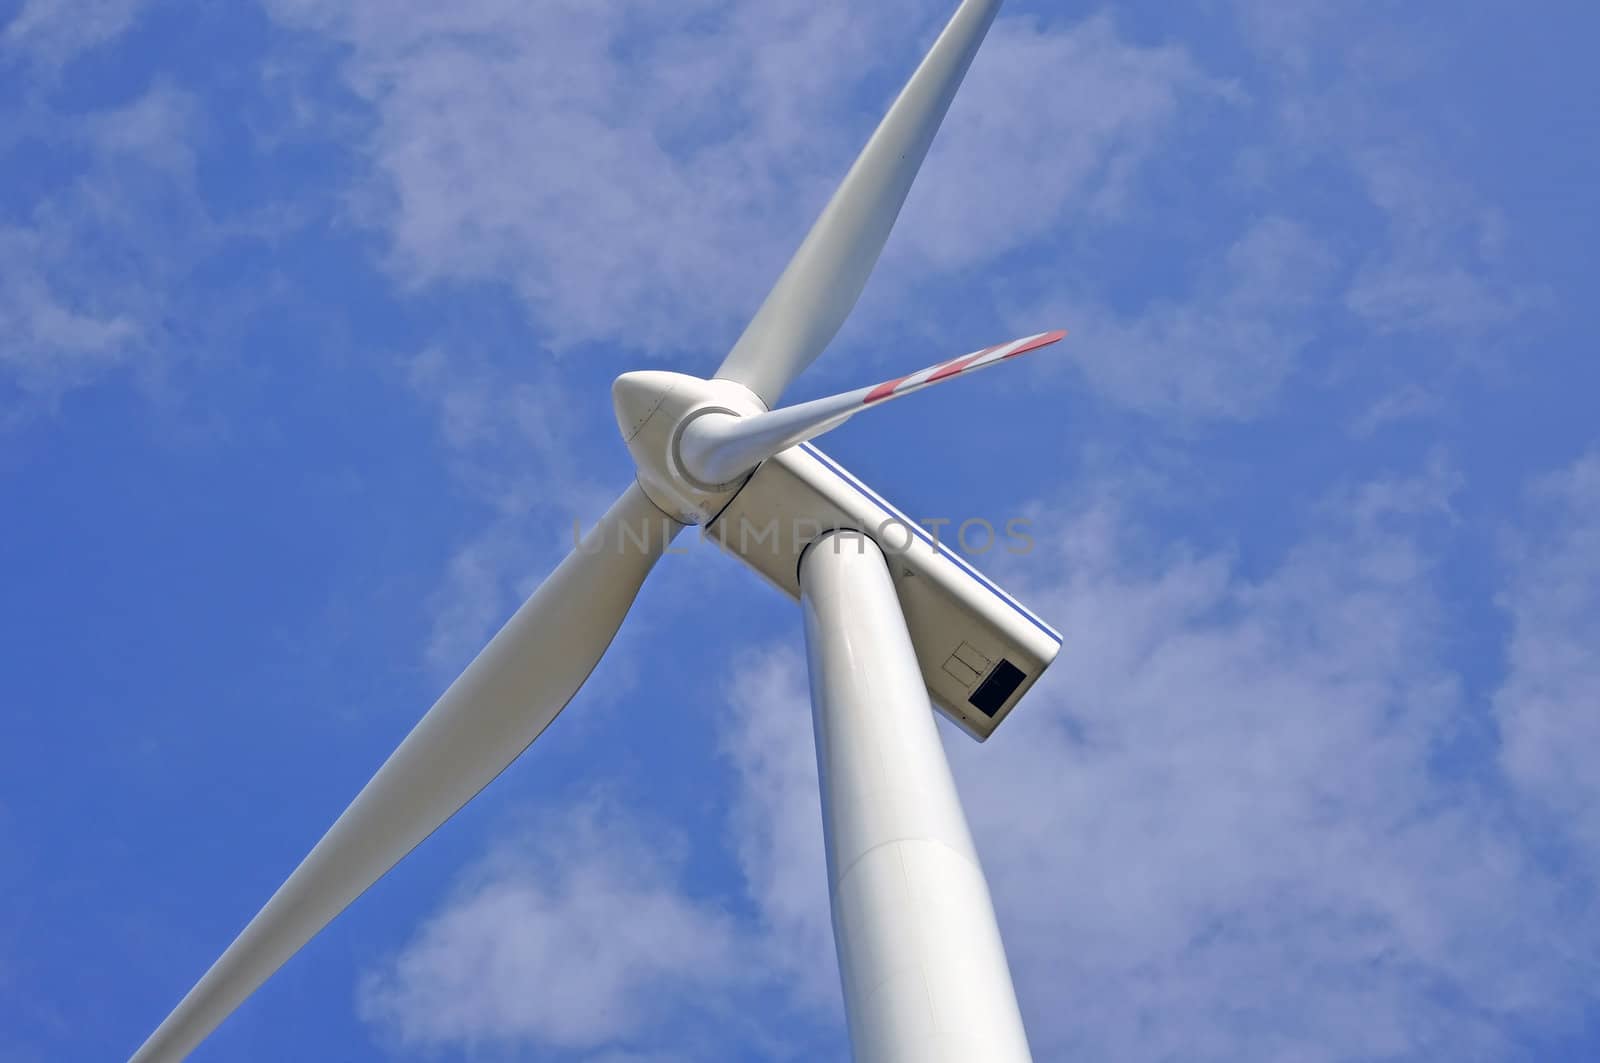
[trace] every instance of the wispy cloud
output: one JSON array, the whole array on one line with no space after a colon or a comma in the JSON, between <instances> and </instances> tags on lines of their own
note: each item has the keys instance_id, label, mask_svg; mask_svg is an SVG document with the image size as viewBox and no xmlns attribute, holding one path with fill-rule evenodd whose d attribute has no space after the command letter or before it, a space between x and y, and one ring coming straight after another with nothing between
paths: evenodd
<instances>
[{"instance_id":1,"label":"wispy cloud","mask_svg":"<svg viewBox=\"0 0 1600 1063\"><path fill-rule=\"evenodd\" d=\"M362 214L388 234L395 273L414 284L456 278L509 284L528 302L557 350L599 340L637 351L689 351L703 371L726 349L823 203L944 12L902 0L871 5L695 3L649 12L615 3L532 9L483 0L453 7L365 5L342 10L279 0L279 16L350 43L346 75L378 116L369 150L375 171ZM1202 83L1179 49L1132 46L1103 18L1061 28L1001 20L929 168L947 171L907 209L935 226L908 221L892 255L900 292L927 276L989 262L1074 214L1112 209L1178 104L1180 90ZM1027 76L1046 78L1053 88L1024 120L1012 105Z\"/></svg>"},{"instance_id":2,"label":"wispy cloud","mask_svg":"<svg viewBox=\"0 0 1600 1063\"><path fill-rule=\"evenodd\" d=\"M758 907L765 961L786 976L803 1006L837 1011L838 974L826 888L827 876L808 684L801 647L792 646L751 653L736 664L734 681L726 696L734 714L722 747L736 773L736 798L732 804L732 836L748 892Z\"/></svg>"},{"instance_id":3,"label":"wispy cloud","mask_svg":"<svg viewBox=\"0 0 1600 1063\"><path fill-rule=\"evenodd\" d=\"M585 465L571 460L594 425L571 408L570 387L555 367L522 358L505 364L466 342L429 347L406 361L407 379L419 400L434 414L451 470L482 517L481 527L455 549L431 606L434 618L425 657L442 677L454 677L574 542L573 521L587 528L610 504L625 484L596 484Z\"/></svg>"},{"instance_id":4,"label":"wispy cloud","mask_svg":"<svg viewBox=\"0 0 1600 1063\"><path fill-rule=\"evenodd\" d=\"M1326 522L1268 572L1249 577L1226 555L1200 554L1176 544L1151 549L1150 530L1116 505L1090 504L1056 513L1055 554L1030 556L1031 602L1055 619L1067 638L1062 655L1023 711L983 747L946 732L998 903L1036 1051L1043 1057L1149 1059L1502 1057L1516 1041L1517 1024L1571 1021L1587 982L1569 936L1593 933L1562 884L1507 820L1506 792L1448 765L1463 715L1473 711L1443 654L1431 547L1454 526L1455 472L1438 461L1413 477L1381 479L1333 491L1318 507ZM826 925L826 883L813 852L819 816L804 676L795 648L753 658L730 692L739 718L728 747L739 768L738 849L766 932L813 967L795 978L798 993L812 993ZM1581 783L1560 792L1581 804Z\"/></svg>"},{"instance_id":5,"label":"wispy cloud","mask_svg":"<svg viewBox=\"0 0 1600 1063\"><path fill-rule=\"evenodd\" d=\"M1214 70L1176 50L1163 56L1170 75L1150 82L1127 70L1106 81L1120 87L1104 94L1169 116L1145 127L1160 140L1144 167L1160 172L1159 185L1113 184L1111 190L1135 189L1137 206L1112 237L1152 251L1128 273L1125 257L1097 251L1091 241L1069 241L1041 218L1038 233L1064 253L1049 296L1016 298L1006 308L1014 322L1059 317L1073 326L1088 384L1112 403L1176 418L1256 419L1280 407L1302 369L1304 386L1353 388L1376 414L1361 421L1371 431L1404 403L1410 417L1448 412L1446 401L1415 402L1417 365L1439 373L1474 367L1512 335L1508 327L1544 305L1542 293L1509 265L1517 236L1504 215L1452 162L1451 128L1415 105L1442 82L1441 60L1421 56L1387 10L1372 5L1238 0L1231 6L1246 54ZM1186 123L1204 130L1204 149L1185 137ZM1093 145L1115 158L1116 140ZM977 154L980 165L1004 155ZM987 179L1003 186L1004 172Z\"/></svg>"},{"instance_id":6,"label":"wispy cloud","mask_svg":"<svg viewBox=\"0 0 1600 1063\"><path fill-rule=\"evenodd\" d=\"M1436 81L1449 50L1435 54L1411 46L1416 28L1381 6L1362 3L1338 5L1306 0L1277 4L1253 0L1235 0L1234 8L1246 37L1276 79L1274 102L1280 138L1271 150L1293 172L1304 174L1308 161L1329 158L1352 175L1371 208L1383 219L1386 234L1363 248L1345 298L1346 307L1378 334L1434 335L1456 343L1476 341L1538 304L1538 296L1504 264L1505 220L1448 161L1452 129L1432 110L1419 114L1414 100Z\"/></svg>"},{"instance_id":7,"label":"wispy cloud","mask_svg":"<svg viewBox=\"0 0 1600 1063\"><path fill-rule=\"evenodd\" d=\"M1390 244L1361 265L1346 296L1348 307L1380 332L1430 333L1470 339L1511 321L1536 301L1534 295L1499 269L1504 220L1455 181L1388 152L1367 150L1357 154L1355 164L1373 202L1389 218Z\"/></svg>"},{"instance_id":8,"label":"wispy cloud","mask_svg":"<svg viewBox=\"0 0 1600 1063\"><path fill-rule=\"evenodd\" d=\"M1043 308L1030 311L1033 319L1071 321L1078 367L1098 393L1114 402L1147 413L1168 416L1242 418L1258 415L1277 399L1286 380L1298 366L1303 349L1316 338L1315 312L1331 287L1335 257L1306 228L1283 217L1269 217L1252 224L1215 262L1206 264L1191 293L1181 299L1157 301L1124 314L1064 299L1047 300Z\"/></svg>"},{"instance_id":9,"label":"wispy cloud","mask_svg":"<svg viewBox=\"0 0 1600 1063\"><path fill-rule=\"evenodd\" d=\"M6 53L51 72L75 57L115 38L133 24L145 0L27 0L0 32L0 43Z\"/></svg>"},{"instance_id":10,"label":"wispy cloud","mask_svg":"<svg viewBox=\"0 0 1600 1063\"><path fill-rule=\"evenodd\" d=\"M1115 509L1088 508L1066 516L1057 579L1029 598L1061 626L1067 643L1034 703L985 748L956 747L961 774L1041 1053L1127 1059L1293 1057L1297 1059L1503 1057L1520 1022L1555 1022L1583 1007L1581 963L1560 943L1575 931L1570 898L1506 819L1505 790L1450 765L1464 717L1474 711L1444 656L1431 544L1450 530L1453 474L1440 464L1413 478L1378 480L1329 495L1319 529L1262 576L1244 576L1229 557L1161 547L1153 561L1138 545L1146 536Z\"/></svg>"},{"instance_id":11,"label":"wispy cloud","mask_svg":"<svg viewBox=\"0 0 1600 1063\"><path fill-rule=\"evenodd\" d=\"M1600 873L1600 781L1588 755L1600 746L1600 453L1590 453L1569 467L1541 478L1532 490L1533 516L1511 545L1512 578L1501 600L1511 620L1507 677L1494 699L1502 735L1506 770L1548 814L1547 824L1588 868L1590 876Z\"/></svg>"},{"instance_id":12,"label":"wispy cloud","mask_svg":"<svg viewBox=\"0 0 1600 1063\"><path fill-rule=\"evenodd\" d=\"M464 876L453 898L390 960L364 977L360 992L360 1013L406 1047L515 1046L611 1051L602 1059L663 1059L642 1050L654 1040L653 1034L686 1012L699 1013L732 983L745 979L731 922L714 904L685 895L679 883L684 853L660 827L646 826L613 805L603 801L557 810L545 809L526 835L504 843Z\"/></svg>"},{"instance_id":13,"label":"wispy cloud","mask_svg":"<svg viewBox=\"0 0 1600 1063\"><path fill-rule=\"evenodd\" d=\"M1228 87L1204 75L1181 46L1141 47L1122 37L1111 17L1101 14L1077 23L1049 24L1033 18L1000 18L991 32L954 104L906 209L888 276L916 280L917 274L982 265L1023 246L1057 238L1073 224L1090 219L1102 224L1126 210L1141 168L1162 146L1163 139L1186 107L1227 97Z\"/></svg>"},{"instance_id":14,"label":"wispy cloud","mask_svg":"<svg viewBox=\"0 0 1600 1063\"><path fill-rule=\"evenodd\" d=\"M92 113L62 130L40 128L36 134L76 154L83 161L71 179L13 207L17 221L0 221L0 294L0 367L17 393L6 412L13 420L50 407L64 394L146 354L155 356L139 367L144 373L158 372L170 283L188 265L185 249L192 251L198 228L164 229L153 219L194 219L199 211L194 189L194 157L189 145L194 123L193 100L178 90L158 85L126 106Z\"/></svg>"}]
</instances>

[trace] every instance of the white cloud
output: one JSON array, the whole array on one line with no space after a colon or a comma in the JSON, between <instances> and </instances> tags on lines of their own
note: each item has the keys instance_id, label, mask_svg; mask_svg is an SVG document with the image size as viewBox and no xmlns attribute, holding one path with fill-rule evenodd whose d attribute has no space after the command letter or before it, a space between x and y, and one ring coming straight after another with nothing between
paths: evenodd
<instances>
[{"instance_id":1,"label":"white cloud","mask_svg":"<svg viewBox=\"0 0 1600 1063\"><path fill-rule=\"evenodd\" d=\"M139 332L131 316L112 310L97 313L88 306L75 307L48 281L46 263L60 258L64 250L53 237L34 229L11 226L0 229L0 256L12 264L0 279L0 327L8 338L0 356L26 391L60 390L91 375L105 364L118 362L126 344Z\"/></svg>"},{"instance_id":2,"label":"white cloud","mask_svg":"<svg viewBox=\"0 0 1600 1063\"><path fill-rule=\"evenodd\" d=\"M985 747L957 746L957 763L1041 1056L1137 1059L1507 1057L1515 1023L1557 1022L1588 1002L1562 941L1576 931L1561 888L1507 823L1491 779L1465 778L1442 761L1471 706L1440 657L1440 616L1425 540L1449 525L1453 474L1439 466L1415 480L1382 481L1333 495L1323 507L1323 526L1262 577L1240 575L1228 557L1141 551L1141 532L1115 512L1094 509L1065 516L1057 536L1060 579L1027 597L1062 628L1066 647L1031 704Z\"/></svg>"},{"instance_id":3,"label":"white cloud","mask_svg":"<svg viewBox=\"0 0 1600 1063\"><path fill-rule=\"evenodd\" d=\"M1444 658L1448 629L1431 557L1456 526L1457 473L1436 458L1420 474L1338 488L1306 515L1315 528L1265 571L1247 575L1231 557L1154 543L1151 530L1103 494L1035 523L1042 549L1027 558L1028 601L1055 621L1067 637L1062 655L1023 710L983 747L946 731L998 908L1039 1058L1187 1059L1512 1058L1522 1028L1558 1032L1594 1003L1582 959L1600 938L1584 888L1549 867L1489 756L1460 751L1476 708ZM682 1041L648 1032L661 1013L644 1010L635 1028L613 1025L638 1000L692 994L700 1007L736 1010L751 986L703 973L736 951L743 969L780 982L798 1016L827 1029L841 1027L802 648L790 645L746 655L734 669L723 750L735 772L728 822L754 918L734 920L678 882L679 850L610 810L581 813L574 831L497 850L393 962L363 983L363 1014L412 1047L498 1043L633 1048L635 1034L659 1049ZM1596 846L1595 793L1581 759L1599 678L1589 664L1600 519L1600 459L1590 457L1539 488L1556 519L1521 557L1506 601L1516 623L1511 676L1497 699L1508 781L1536 798L1586 846ZM526 994L602 926L612 931L554 1013Z\"/></svg>"},{"instance_id":4,"label":"white cloud","mask_svg":"<svg viewBox=\"0 0 1600 1063\"><path fill-rule=\"evenodd\" d=\"M1310 75L1318 61L1331 65L1344 57L1329 55L1326 48L1318 49L1319 41L1325 42L1339 27L1340 20L1365 11L1372 6L1360 0L1333 2L1326 0L1234 0L1232 7L1246 39L1270 62L1292 76L1305 77Z\"/></svg>"},{"instance_id":5,"label":"white cloud","mask_svg":"<svg viewBox=\"0 0 1600 1063\"><path fill-rule=\"evenodd\" d=\"M5 51L24 56L37 64L50 68L57 67L85 52L118 36L131 26L143 4L143 0L28 0L0 33Z\"/></svg>"},{"instance_id":6,"label":"white cloud","mask_svg":"<svg viewBox=\"0 0 1600 1063\"><path fill-rule=\"evenodd\" d=\"M327 5L304 0L276 0L278 17L350 45L343 73L377 118L367 145L375 177L360 198L362 216L387 232L393 271L411 285L462 279L508 286L528 302L552 349L603 358L611 350L693 352L692 372L708 369L745 321L870 127L888 98L945 12L911 5L732 4L711 0L644 12L620 3L530 7L489 0L457 5ZM1149 412L1197 417L1252 418L1273 405L1310 344L1345 310L1381 334L1447 330L1461 336L1508 319L1525 300L1492 282L1499 251L1495 215L1461 187L1439 196L1421 139L1387 152L1365 88L1283 59L1329 17L1310 7L1293 16L1240 7L1266 62L1285 67L1269 139L1244 152L1263 164L1262 201L1212 253L1194 253L1188 291L1127 310L1063 273L1053 299L1029 301L1026 329L1046 317L1071 324L1089 383L1114 402ZM1017 297L996 284L963 284L961 301L928 296L1023 247L1085 248L1072 234L1132 218L1139 173L1196 107L1248 103L1235 84L1202 72L1180 45L1136 46L1104 15L1069 24L1002 16L980 54L913 194L872 293L840 341L853 346L885 324L940 334L976 300L1000 300L1015 318ZM1388 240L1353 254L1344 234L1314 229L1278 194L1330 151L1391 222Z\"/></svg>"},{"instance_id":7,"label":"white cloud","mask_svg":"<svg viewBox=\"0 0 1600 1063\"><path fill-rule=\"evenodd\" d=\"M1347 306L1380 333L1403 332L1473 336L1509 322L1535 300L1522 284L1497 274L1504 228L1503 219L1456 182L1429 170L1422 164L1387 151L1366 149L1355 154L1354 164L1374 205L1389 218L1389 243L1369 257L1356 274L1346 297Z\"/></svg>"},{"instance_id":8,"label":"white cloud","mask_svg":"<svg viewBox=\"0 0 1600 1063\"><path fill-rule=\"evenodd\" d=\"M1068 28L1048 26L1033 18L1001 18L991 31L955 101L905 213L894 266L899 272L980 265L1023 245L1059 236L1068 220L1111 217L1124 207L1139 167L1153 153L1189 98L1216 96L1226 91L1200 74L1181 47L1137 47L1122 39L1110 17L1100 14Z\"/></svg>"},{"instance_id":9,"label":"white cloud","mask_svg":"<svg viewBox=\"0 0 1600 1063\"><path fill-rule=\"evenodd\" d=\"M1533 494L1536 515L1512 550L1512 580L1501 601L1511 619L1507 677L1495 698L1507 772L1549 812L1555 830L1574 844L1592 871L1600 872L1600 773L1595 770L1594 753L1600 749L1600 453L1591 453L1569 467L1539 480Z\"/></svg>"},{"instance_id":10,"label":"white cloud","mask_svg":"<svg viewBox=\"0 0 1600 1063\"><path fill-rule=\"evenodd\" d=\"M173 277L182 271L200 233L199 227L156 233L151 215L192 221L197 208L193 189L192 100L181 92L159 85L126 106L91 114L52 133L83 152L87 161L73 178L27 205L24 223L0 223L0 369L21 396L4 415L13 420L54 405L62 395L145 353L153 356L141 369L152 373L162 352L161 326Z\"/></svg>"},{"instance_id":11,"label":"white cloud","mask_svg":"<svg viewBox=\"0 0 1600 1063\"><path fill-rule=\"evenodd\" d=\"M504 844L462 878L454 897L391 959L362 978L359 997L362 1017L408 1048L507 1046L608 1050L601 1059L661 1059L666 1057L629 1054L680 1013L702 1010L733 982L748 977L738 962L734 927L716 905L685 895L679 883L684 854L671 836L603 803L543 811L525 838Z\"/></svg>"},{"instance_id":12,"label":"white cloud","mask_svg":"<svg viewBox=\"0 0 1600 1063\"><path fill-rule=\"evenodd\" d=\"M508 284L531 304L551 345L569 351L588 341L699 354L695 369L707 370L737 335L947 11L904 0L876 4L699 2L646 10L617 2L531 6L484 0L454 5L326 4L278 0L279 17L349 43L348 80L376 108L377 126L368 146L378 179L365 201L365 216L388 231L396 274L412 283L464 279ZM1104 18L1058 29L1002 19L983 54L917 200L895 261L896 285L993 258L1071 216L1113 205L1195 74L1176 48L1139 49L1120 38ZM1024 122L1015 118L1020 68L1050 80L1049 102Z\"/></svg>"},{"instance_id":13,"label":"white cloud","mask_svg":"<svg viewBox=\"0 0 1600 1063\"><path fill-rule=\"evenodd\" d=\"M475 348L433 346L405 361L407 377L414 393L435 414L453 473L483 511L482 528L457 547L448 563L443 584L430 605L434 618L425 657L440 677L452 678L575 543L574 520L587 530L610 505L626 483L596 484L586 464L572 460L595 427L574 410L570 390L555 368L525 359L502 366Z\"/></svg>"},{"instance_id":14,"label":"white cloud","mask_svg":"<svg viewBox=\"0 0 1600 1063\"><path fill-rule=\"evenodd\" d=\"M1455 473L1438 461L1414 478L1377 481L1332 493L1315 514L1320 527L1261 576L1243 575L1231 558L1150 544L1146 528L1114 507L1091 505L1060 514L1027 563L1034 589L1024 597L1062 627L1066 648L1028 705L986 746L946 733L995 894L1038 1058L1177 1059L1508 1058L1519 1022L1555 1029L1589 1003L1577 957L1596 929L1511 825L1493 778L1465 777L1442 760L1471 707L1441 656L1441 616L1427 544L1454 526ZM754 657L729 693L739 719L728 747L739 769L738 849L767 933L815 967L826 916L826 880L814 850L819 816L803 672L795 649ZM801 993L816 993L813 978L797 977Z\"/></svg>"},{"instance_id":15,"label":"white cloud","mask_svg":"<svg viewBox=\"0 0 1600 1063\"><path fill-rule=\"evenodd\" d=\"M736 664L728 698L734 714L722 748L735 769L738 796L731 810L734 843L750 896L757 903L768 962L787 976L802 1004L831 1014L838 1009L838 973L826 887L827 876L808 684L802 652L794 646L749 655Z\"/></svg>"},{"instance_id":16,"label":"white cloud","mask_svg":"<svg viewBox=\"0 0 1600 1063\"><path fill-rule=\"evenodd\" d=\"M1315 309L1329 291L1336 261L1320 241L1302 226L1279 216L1254 222L1195 283L1195 290L1183 299L1158 301L1122 315L1091 305L1056 300L1028 312L1028 320L1069 322L1077 367L1101 395L1134 409L1161 415L1244 418L1258 414L1272 402L1298 364L1304 347L1314 339Z\"/></svg>"},{"instance_id":17,"label":"white cloud","mask_svg":"<svg viewBox=\"0 0 1600 1063\"><path fill-rule=\"evenodd\" d=\"M527 5L478 0L444 9L432 4L339 7L281 2L275 8L290 21L303 21L353 45L347 72L353 87L375 104L379 124L369 147L380 183L366 209L391 235L393 268L414 284L450 277L505 282L532 303L556 348L601 338L645 349L694 346L705 329L729 329L733 303L748 313L761 289L749 275L749 247L802 223L794 205L778 198L775 144L789 151L816 151L817 135L794 118L812 106L837 106L837 88L809 71L785 97L772 84L794 72L793 52L809 41L823 55L852 49L837 12L809 13L809 5L778 5L762 15L787 28L770 49L748 50L748 11L729 17L710 3L675 5L670 12L642 12L622 3ZM703 30L708 10L718 15L716 35ZM746 120L762 137L743 137ZM705 116L725 120L714 133Z\"/></svg>"},{"instance_id":18,"label":"white cloud","mask_svg":"<svg viewBox=\"0 0 1600 1063\"><path fill-rule=\"evenodd\" d=\"M1381 429L1393 424L1436 416L1443 408L1444 402L1437 392L1416 384L1403 386L1379 397L1351 422L1348 429L1351 435L1357 438L1369 438Z\"/></svg>"},{"instance_id":19,"label":"white cloud","mask_svg":"<svg viewBox=\"0 0 1600 1063\"><path fill-rule=\"evenodd\" d=\"M1438 79L1448 49L1417 49L1413 43L1420 23L1409 24L1384 5L1303 0L1233 0L1236 18L1267 69L1277 76L1273 98L1281 136L1270 148L1290 175L1325 157L1348 171L1387 226L1385 236L1364 246L1344 299L1345 306L1377 334L1442 335L1458 342L1484 336L1538 304L1539 296L1504 265L1505 220L1444 160L1450 134L1435 112L1417 113L1415 104Z\"/></svg>"}]
</instances>

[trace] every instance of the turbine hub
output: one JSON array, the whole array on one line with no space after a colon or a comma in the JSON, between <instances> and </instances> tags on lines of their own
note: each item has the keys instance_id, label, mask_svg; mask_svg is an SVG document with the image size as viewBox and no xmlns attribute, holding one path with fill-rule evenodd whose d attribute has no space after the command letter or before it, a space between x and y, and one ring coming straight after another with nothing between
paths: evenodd
<instances>
[{"instance_id":1,"label":"turbine hub","mask_svg":"<svg viewBox=\"0 0 1600 1063\"><path fill-rule=\"evenodd\" d=\"M621 434L636 465L638 482L654 504L683 524L704 524L720 512L748 478L748 473L724 484L703 484L686 472L677 452L683 427L699 416L716 413L744 416L766 412L766 406L745 386L726 380L706 380L684 374L652 370L626 373L615 379L612 390L614 409Z\"/></svg>"}]
</instances>

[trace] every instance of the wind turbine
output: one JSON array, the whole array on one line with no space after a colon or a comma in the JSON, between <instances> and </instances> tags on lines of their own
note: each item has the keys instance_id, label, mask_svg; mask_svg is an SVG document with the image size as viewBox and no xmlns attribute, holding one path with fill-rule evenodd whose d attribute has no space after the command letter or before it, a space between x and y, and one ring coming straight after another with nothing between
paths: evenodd
<instances>
[{"instance_id":1,"label":"wind turbine","mask_svg":"<svg viewBox=\"0 0 1600 1063\"><path fill-rule=\"evenodd\" d=\"M868 279L951 99L1000 6L1000 0L964 0L893 105L748 326L711 380L657 371L626 373L612 387L618 423L638 470L634 482L436 702L273 896L133 1056L135 1063L181 1060L315 934L515 760L572 698L601 659L653 566L685 525L704 524L720 544L803 604L834 926L851 1043L857 1061L1023 1061L1029 1052L990 898L930 708L935 705L980 740L993 731L1056 655L1060 636L807 441L869 408L1056 342L1062 333L1043 333L950 360L895 380L793 407L773 409L782 393L833 339Z\"/></svg>"}]
</instances>

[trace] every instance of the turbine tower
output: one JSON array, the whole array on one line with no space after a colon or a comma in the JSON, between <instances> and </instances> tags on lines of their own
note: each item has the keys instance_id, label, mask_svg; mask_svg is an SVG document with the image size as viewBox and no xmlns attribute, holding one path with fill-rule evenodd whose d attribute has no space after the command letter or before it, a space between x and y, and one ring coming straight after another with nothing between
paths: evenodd
<instances>
[{"instance_id":1,"label":"turbine tower","mask_svg":"<svg viewBox=\"0 0 1600 1063\"><path fill-rule=\"evenodd\" d=\"M314 935L515 760L575 695L606 650L653 567L682 528L700 523L720 545L801 603L809 665L834 929L851 1044L858 1063L1014 1063L1030 1058L994 911L933 716L936 707L981 742L1007 716L1057 654L1061 636L808 441L864 410L1058 341L1062 332L1043 333L963 356L857 391L778 409L781 394L833 339L864 287L949 104L1000 6L1000 0L965 0L894 103L749 324L710 380L660 371L626 373L613 384L613 405L638 475L579 546L562 561L431 708L253 919L133 1056L134 1063L180 1061Z\"/></svg>"}]
</instances>

